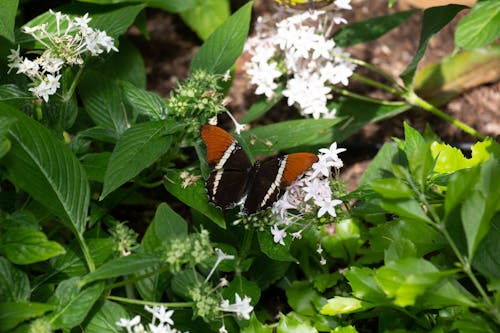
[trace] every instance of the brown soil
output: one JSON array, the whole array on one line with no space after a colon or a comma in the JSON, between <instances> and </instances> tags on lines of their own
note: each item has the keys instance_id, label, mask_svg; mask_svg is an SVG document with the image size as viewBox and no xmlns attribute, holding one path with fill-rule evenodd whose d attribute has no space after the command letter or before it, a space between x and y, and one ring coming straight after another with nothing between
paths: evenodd
<instances>
[{"instance_id":1,"label":"brown soil","mask_svg":"<svg viewBox=\"0 0 500 333\"><path fill-rule=\"evenodd\" d=\"M167 97L178 81L188 76L189 64L201 43L197 37L182 21L178 16L156 10L147 9L147 27L151 40L146 40L139 31L133 28L129 31L129 35L140 49L144 57L148 75L148 89ZM352 138L341 144L351 149L344 153L345 165L343 177L348 183L348 189L355 188L357 181L376 152L376 148L393 137L403 137L402 122L406 121L422 132L426 123L447 143L475 142L473 138L452 125L436 117L418 110L411 110L399 116L374 124L368 125ZM413 16L404 24L375 41L357 45L347 49L355 57L360 58L381 68L397 78L413 58L418 46L422 17L420 13ZM440 108L446 112L483 133L494 137L500 134L500 81L480 86L468 91ZM465 10L432 39L419 68L439 60L453 52L454 29L459 19L465 15ZM255 99L241 68L243 62L242 58L237 62L236 76L230 94L230 101L228 107L237 117L241 117ZM353 10L344 14L350 22L407 9L410 6L401 0L391 9L387 9L387 0L366 1L352 0ZM275 8L270 0L255 1L253 16L253 21L257 16L271 13ZM291 112L279 106L268 116L274 121L288 116ZM232 10L236 9L247 1L232 1ZM377 93L360 86L360 92L370 94ZM366 143L365 148L359 149L359 142Z\"/></svg>"}]
</instances>

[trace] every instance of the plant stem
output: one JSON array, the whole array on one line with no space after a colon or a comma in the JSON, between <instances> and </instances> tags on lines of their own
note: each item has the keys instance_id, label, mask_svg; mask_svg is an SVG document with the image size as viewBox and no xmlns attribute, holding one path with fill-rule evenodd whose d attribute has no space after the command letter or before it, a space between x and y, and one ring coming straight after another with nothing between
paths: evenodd
<instances>
[{"instance_id":1,"label":"plant stem","mask_svg":"<svg viewBox=\"0 0 500 333\"><path fill-rule=\"evenodd\" d=\"M253 227L249 227L249 229L246 229L244 235L240 252L240 259L242 259L246 258L251 246L253 238L253 235L255 231Z\"/></svg>"},{"instance_id":2,"label":"plant stem","mask_svg":"<svg viewBox=\"0 0 500 333\"><path fill-rule=\"evenodd\" d=\"M105 286L105 290L110 290L126 285L131 284L135 282L149 277L158 274L169 271L169 267L163 267L148 273L125 280L112 284Z\"/></svg>"},{"instance_id":3,"label":"plant stem","mask_svg":"<svg viewBox=\"0 0 500 333\"><path fill-rule=\"evenodd\" d=\"M398 96L401 94L400 90L379 82L366 77L358 74L357 73L353 73L352 77L357 80L377 88L381 89Z\"/></svg>"},{"instance_id":4,"label":"plant stem","mask_svg":"<svg viewBox=\"0 0 500 333\"><path fill-rule=\"evenodd\" d=\"M450 123L459 128L465 132L471 135L480 140L485 140L486 136L478 132L478 131L462 122L450 116L433 105L419 97L414 91L408 91L402 95L410 105L417 106L429 112Z\"/></svg>"},{"instance_id":5,"label":"plant stem","mask_svg":"<svg viewBox=\"0 0 500 333\"><path fill-rule=\"evenodd\" d=\"M79 69L71 84L70 88L64 93L63 98L63 102L66 103L70 100L75 90L80 78L81 74L83 73L84 65L81 65Z\"/></svg>"},{"instance_id":6,"label":"plant stem","mask_svg":"<svg viewBox=\"0 0 500 333\"><path fill-rule=\"evenodd\" d=\"M383 105L398 106L402 106L407 105L407 103L402 101L387 101L373 98L354 93L345 89L338 88L333 86L334 87L331 87L333 91L337 92L345 96L351 97L360 100Z\"/></svg>"},{"instance_id":7,"label":"plant stem","mask_svg":"<svg viewBox=\"0 0 500 333\"><path fill-rule=\"evenodd\" d=\"M90 272L91 272L95 271L95 264L90 254L89 248L88 247L83 236L80 232L76 232L77 238L81 249Z\"/></svg>"},{"instance_id":8,"label":"plant stem","mask_svg":"<svg viewBox=\"0 0 500 333\"><path fill-rule=\"evenodd\" d=\"M170 303L162 302L156 302L139 300L116 296L109 295L104 297L107 299L125 303L141 305L163 306L165 306L169 308L178 308L191 307L195 304L192 302L174 302Z\"/></svg>"}]
</instances>

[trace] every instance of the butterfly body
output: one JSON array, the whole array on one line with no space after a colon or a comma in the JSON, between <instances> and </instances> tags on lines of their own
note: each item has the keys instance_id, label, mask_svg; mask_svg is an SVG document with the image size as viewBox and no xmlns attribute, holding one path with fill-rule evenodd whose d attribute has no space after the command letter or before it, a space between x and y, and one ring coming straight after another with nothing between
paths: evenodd
<instances>
[{"instance_id":1,"label":"butterfly body","mask_svg":"<svg viewBox=\"0 0 500 333\"><path fill-rule=\"evenodd\" d=\"M317 161L317 156L309 153L298 153L267 158L252 165L248 157L241 146L229 133L218 127L209 125L204 125L201 131L201 136L207 147L207 160L212 172L205 183L209 201L224 209L229 209L242 202L242 213L249 215L268 208L281 196L290 184Z\"/></svg>"}]
</instances>

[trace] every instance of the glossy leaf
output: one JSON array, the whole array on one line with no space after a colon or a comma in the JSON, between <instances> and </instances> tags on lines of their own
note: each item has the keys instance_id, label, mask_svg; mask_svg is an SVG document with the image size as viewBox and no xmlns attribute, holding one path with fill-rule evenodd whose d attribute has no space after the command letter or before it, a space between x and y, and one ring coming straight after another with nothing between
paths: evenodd
<instances>
[{"instance_id":1,"label":"glossy leaf","mask_svg":"<svg viewBox=\"0 0 500 333\"><path fill-rule=\"evenodd\" d=\"M94 304L98 299L102 292L104 287L103 283L97 283L80 290L78 289L79 278L74 278L62 281L58 286L53 296L49 299L49 303L55 306L54 312L51 313L45 317L51 325L52 329L62 329L69 330L82 323Z\"/></svg>"},{"instance_id":2,"label":"glossy leaf","mask_svg":"<svg viewBox=\"0 0 500 333\"><path fill-rule=\"evenodd\" d=\"M195 31L202 40L206 40L226 20L230 14L230 10L229 1L225 0L206 0L204 1L197 1L195 6L184 11L180 12L181 17L190 28Z\"/></svg>"},{"instance_id":3,"label":"glossy leaf","mask_svg":"<svg viewBox=\"0 0 500 333\"><path fill-rule=\"evenodd\" d=\"M235 296L236 292L242 299L245 295L251 298L250 304L254 306L258 303L261 295L261 291L255 282L247 280L246 278L239 276L241 277L235 277L227 287L223 291L223 295L225 299L229 299L231 303L235 300Z\"/></svg>"},{"instance_id":4,"label":"glossy leaf","mask_svg":"<svg viewBox=\"0 0 500 333\"><path fill-rule=\"evenodd\" d=\"M248 2L230 17L212 33L199 50L194 57L191 63L190 72L198 70L204 70L213 73L223 74L230 68L241 54L247 37L249 27L252 2Z\"/></svg>"},{"instance_id":5,"label":"glossy leaf","mask_svg":"<svg viewBox=\"0 0 500 333\"><path fill-rule=\"evenodd\" d=\"M0 37L4 37L12 43L14 43L14 31L15 21L18 4L18 0L4 0L1 5L2 10L0 12Z\"/></svg>"},{"instance_id":6,"label":"glossy leaf","mask_svg":"<svg viewBox=\"0 0 500 333\"><path fill-rule=\"evenodd\" d=\"M400 76L407 87L408 86L412 86L415 73L418 64L422 58L425 52L430 39L433 35L439 31L455 17L457 13L465 8L464 6L456 5L446 5L448 6L432 7L424 11L424 14L422 26L422 30L418 49L412 61Z\"/></svg>"},{"instance_id":7,"label":"glossy leaf","mask_svg":"<svg viewBox=\"0 0 500 333\"><path fill-rule=\"evenodd\" d=\"M62 254L65 253L65 249L57 242L48 240L46 235L42 232L29 227L20 227L16 228L12 228L0 235L0 253L6 256L13 264L25 265L43 261Z\"/></svg>"},{"instance_id":8,"label":"glossy leaf","mask_svg":"<svg viewBox=\"0 0 500 333\"><path fill-rule=\"evenodd\" d=\"M383 304L388 303L388 300L382 289L380 287L374 277L375 272L367 267L352 267L347 271L345 275L348 280L350 285L352 289L352 294L357 298L364 301L375 304Z\"/></svg>"},{"instance_id":9,"label":"glossy leaf","mask_svg":"<svg viewBox=\"0 0 500 333\"><path fill-rule=\"evenodd\" d=\"M294 281L291 287L285 290L287 298L288 303L292 308L296 312L303 315L312 316L316 314L317 312L314 305L319 303L324 302L323 298L318 292L314 290L309 282L305 281Z\"/></svg>"},{"instance_id":10,"label":"glossy leaf","mask_svg":"<svg viewBox=\"0 0 500 333\"><path fill-rule=\"evenodd\" d=\"M116 325L116 323L120 321L121 318L129 318L128 314L124 308L119 304L105 300L105 301L97 303L96 311L85 325L85 333L99 333L104 332L115 333L119 333L123 332L123 328Z\"/></svg>"},{"instance_id":11,"label":"glossy leaf","mask_svg":"<svg viewBox=\"0 0 500 333\"><path fill-rule=\"evenodd\" d=\"M187 237L188 231L187 222L169 206L165 203L161 203L157 209L155 215L144 236L142 243L142 245L147 252L152 253L156 250L161 247L162 244L167 244L171 241L177 239Z\"/></svg>"},{"instance_id":12,"label":"glossy leaf","mask_svg":"<svg viewBox=\"0 0 500 333\"><path fill-rule=\"evenodd\" d=\"M154 121L137 124L131 127L125 131L118 141L109 160L105 175L102 193L100 198L101 200L117 188L137 175L143 170L148 167L166 153L172 142L172 136L166 135L174 132L173 124L162 121Z\"/></svg>"},{"instance_id":13,"label":"glossy leaf","mask_svg":"<svg viewBox=\"0 0 500 333\"><path fill-rule=\"evenodd\" d=\"M341 27L335 34L333 38L338 46L345 47L360 43L374 40L402 24L418 10L408 10L377 17L374 17L360 21L355 22Z\"/></svg>"},{"instance_id":14,"label":"glossy leaf","mask_svg":"<svg viewBox=\"0 0 500 333\"><path fill-rule=\"evenodd\" d=\"M22 322L32 318L40 317L45 313L53 309L54 305L32 302L5 302L3 299L0 305L0 332L6 332L15 327Z\"/></svg>"},{"instance_id":15,"label":"glossy leaf","mask_svg":"<svg viewBox=\"0 0 500 333\"><path fill-rule=\"evenodd\" d=\"M123 105L121 90L118 82L111 79L96 71L88 70L83 76L79 85L79 90L82 101L86 111L95 123L97 125L104 128L109 129L119 134L123 133L128 127L126 111Z\"/></svg>"},{"instance_id":16,"label":"glossy leaf","mask_svg":"<svg viewBox=\"0 0 500 333\"><path fill-rule=\"evenodd\" d=\"M294 316L293 312L286 315L280 316L280 320L277 326L277 332L298 333L318 333L318 330L314 327L307 321L301 320L298 316Z\"/></svg>"},{"instance_id":17,"label":"glossy leaf","mask_svg":"<svg viewBox=\"0 0 500 333\"><path fill-rule=\"evenodd\" d=\"M273 328L269 325L264 324L260 322L257 318L253 312L250 319L249 324L249 325L241 329L241 333L273 333Z\"/></svg>"},{"instance_id":18,"label":"glossy leaf","mask_svg":"<svg viewBox=\"0 0 500 333\"><path fill-rule=\"evenodd\" d=\"M167 172L166 179L164 185L169 193L170 193L182 202L198 211L207 217L219 226L225 229L225 221L224 216L221 210L212 204L209 204L203 181L199 179L194 183L187 186L183 187L184 180L180 177L182 172L181 169L177 171L173 171ZM189 173L195 175L193 171Z\"/></svg>"},{"instance_id":19,"label":"glossy leaf","mask_svg":"<svg viewBox=\"0 0 500 333\"><path fill-rule=\"evenodd\" d=\"M100 183L104 183L104 178L107 167L111 154L110 152L103 152L99 153L92 153L82 156L81 161L82 165L86 172L89 181L96 181Z\"/></svg>"},{"instance_id":20,"label":"glossy leaf","mask_svg":"<svg viewBox=\"0 0 500 333\"><path fill-rule=\"evenodd\" d=\"M340 314L346 314L365 310L369 309L373 307L373 305L367 302L364 302L356 298L350 297L336 296L330 299L329 299L327 304L322 308L320 313L328 315L333 316Z\"/></svg>"},{"instance_id":21,"label":"glossy leaf","mask_svg":"<svg viewBox=\"0 0 500 333\"><path fill-rule=\"evenodd\" d=\"M186 271L181 271L175 274L171 282L172 289L174 293L185 298L190 298L189 293L192 288L200 283L204 280L204 277L199 274L193 270L184 270Z\"/></svg>"},{"instance_id":22,"label":"glossy leaf","mask_svg":"<svg viewBox=\"0 0 500 333\"><path fill-rule=\"evenodd\" d=\"M461 20L457 26L455 34L455 42L456 46L466 49L472 49L486 46L500 36L500 8L498 2L494 0L490 0L486 1L480 1L474 5L468 15Z\"/></svg>"},{"instance_id":23,"label":"glossy leaf","mask_svg":"<svg viewBox=\"0 0 500 333\"><path fill-rule=\"evenodd\" d=\"M27 274L13 265L4 257L0 257L0 299L4 302L19 302L28 301L30 297L30 292L31 288L29 279Z\"/></svg>"},{"instance_id":24,"label":"glossy leaf","mask_svg":"<svg viewBox=\"0 0 500 333\"><path fill-rule=\"evenodd\" d=\"M16 117L17 121L12 125L9 131L9 138L13 144L10 151L1 161L6 171L6 176L10 181L26 191L35 199L61 218L63 222L75 232L81 233L85 229L85 225L90 193L88 182L83 168L72 152L47 129L18 111L6 106L0 106L0 116Z\"/></svg>"},{"instance_id":25,"label":"glossy leaf","mask_svg":"<svg viewBox=\"0 0 500 333\"><path fill-rule=\"evenodd\" d=\"M346 326L337 326L333 331L332 329L331 333L358 333L358 332L354 326L350 325Z\"/></svg>"},{"instance_id":26,"label":"glossy leaf","mask_svg":"<svg viewBox=\"0 0 500 333\"><path fill-rule=\"evenodd\" d=\"M321 243L325 251L331 256L335 258L340 258L349 263L353 261L358 249L361 247L362 243L359 222L355 219L344 219L337 222L335 229L336 237L332 237L326 234L321 240Z\"/></svg>"},{"instance_id":27,"label":"glossy leaf","mask_svg":"<svg viewBox=\"0 0 500 333\"><path fill-rule=\"evenodd\" d=\"M371 181L387 177L389 171L389 167L393 162L394 157L398 152L397 148L392 145L386 142L380 149L377 154L363 174L359 182L359 188L369 184Z\"/></svg>"},{"instance_id":28,"label":"glossy leaf","mask_svg":"<svg viewBox=\"0 0 500 333\"><path fill-rule=\"evenodd\" d=\"M84 285L94 281L125 275L136 273L136 272L162 262L162 259L158 256L142 253L136 253L125 257L121 257L108 261L99 267L94 271L81 278L80 285Z\"/></svg>"},{"instance_id":29,"label":"glossy leaf","mask_svg":"<svg viewBox=\"0 0 500 333\"><path fill-rule=\"evenodd\" d=\"M426 223L433 223L430 219L424 212L420 206L419 202L415 199L411 198L407 199L386 199L384 198L381 205L386 211L391 213L396 214L402 218L413 220L415 220Z\"/></svg>"},{"instance_id":30,"label":"glossy leaf","mask_svg":"<svg viewBox=\"0 0 500 333\"><path fill-rule=\"evenodd\" d=\"M160 120L166 117L166 112L167 107L165 101L156 94L137 87L127 81L121 81L120 83L122 87L124 96L138 114L141 114L146 116L152 120Z\"/></svg>"},{"instance_id":31,"label":"glossy leaf","mask_svg":"<svg viewBox=\"0 0 500 333\"><path fill-rule=\"evenodd\" d=\"M265 254L270 258L274 260L281 261L297 261L289 252L291 241L289 237L284 239L285 245L280 244L274 242L273 237L268 229L257 233L260 247L261 251Z\"/></svg>"},{"instance_id":32,"label":"glossy leaf","mask_svg":"<svg viewBox=\"0 0 500 333\"><path fill-rule=\"evenodd\" d=\"M413 197L413 193L409 186L405 183L399 179L395 178L383 178L385 179L380 179L372 181L371 184L372 188L384 198L393 199L404 199Z\"/></svg>"},{"instance_id":33,"label":"glossy leaf","mask_svg":"<svg viewBox=\"0 0 500 333\"><path fill-rule=\"evenodd\" d=\"M493 218L491 222L491 226L489 231L481 243L479 244L474 256L472 266L485 276L491 281L498 280L500 281L500 256L497 254L500 253L500 213L497 213Z\"/></svg>"},{"instance_id":34,"label":"glossy leaf","mask_svg":"<svg viewBox=\"0 0 500 333\"><path fill-rule=\"evenodd\" d=\"M430 144L423 137L423 136L405 122L404 127L405 134L404 151L408 161L410 172L422 189L424 188L427 179L433 167L434 163L430 148Z\"/></svg>"}]
</instances>

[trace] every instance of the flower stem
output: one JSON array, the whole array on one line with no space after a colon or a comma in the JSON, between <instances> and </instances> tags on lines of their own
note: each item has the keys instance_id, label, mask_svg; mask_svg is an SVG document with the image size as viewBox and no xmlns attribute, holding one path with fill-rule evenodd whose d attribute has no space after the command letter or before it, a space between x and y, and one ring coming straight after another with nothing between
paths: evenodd
<instances>
[{"instance_id":1,"label":"flower stem","mask_svg":"<svg viewBox=\"0 0 500 333\"><path fill-rule=\"evenodd\" d=\"M76 232L77 238L81 249L90 272L94 272L96 268L88 247L83 236L80 232Z\"/></svg>"},{"instance_id":2,"label":"flower stem","mask_svg":"<svg viewBox=\"0 0 500 333\"><path fill-rule=\"evenodd\" d=\"M408 91L402 95L406 100L410 104L418 107L427 111L452 124L460 129L465 132L471 135L480 140L483 140L487 137L473 128L458 120L450 116L433 105L419 97L414 91Z\"/></svg>"},{"instance_id":3,"label":"flower stem","mask_svg":"<svg viewBox=\"0 0 500 333\"><path fill-rule=\"evenodd\" d=\"M81 65L76 75L73 80L69 89L64 93L63 98L63 102L66 103L70 100L78 84L82 73L83 73L84 65Z\"/></svg>"},{"instance_id":4,"label":"flower stem","mask_svg":"<svg viewBox=\"0 0 500 333\"><path fill-rule=\"evenodd\" d=\"M113 284L108 285L104 288L107 290L110 290L123 286L134 283L135 282L149 277L154 275L161 274L161 273L169 271L169 267L163 267L139 276L135 276L132 278L127 279Z\"/></svg>"},{"instance_id":5,"label":"flower stem","mask_svg":"<svg viewBox=\"0 0 500 333\"><path fill-rule=\"evenodd\" d=\"M173 303L158 302L146 301L116 296L110 295L108 295L104 297L109 300L112 300L124 303L134 304L141 305L160 306L164 306L170 308L182 308L191 307L195 304L192 302L171 302Z\"/></svg>"},{"instance_id":6,"label":"flower stem","mask_svg":"<svg viewBox=\"0 0 500 333\"><path fill-rule=\"evenodd\" d=\"M377 88L381 89L398 96L401 94L400 90L374 80L368 78L362 75L355 73L353 73L352 77L357 80Z\"/></svg>"},{"instance_id":7,"label":"flower stem","mask_svg":"<svg viewBox=\"0 0 500 333\"><path fill-rule=\"evenodd\" d=\"M345 89L338 88L333 86L334 87L331 87L333 91L337 92L345 96L351 97L360 100L383 105L398 106L403 106L408 105L406 102L402 101L389 101L377 99L369 97L354 93Z\"/></svg>"}]
</instances>

